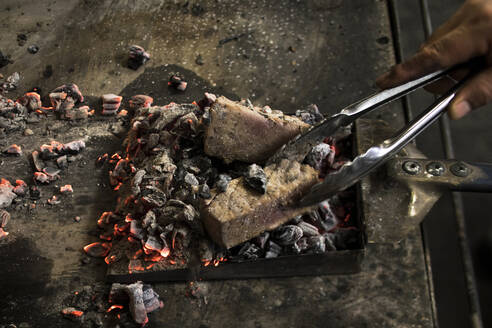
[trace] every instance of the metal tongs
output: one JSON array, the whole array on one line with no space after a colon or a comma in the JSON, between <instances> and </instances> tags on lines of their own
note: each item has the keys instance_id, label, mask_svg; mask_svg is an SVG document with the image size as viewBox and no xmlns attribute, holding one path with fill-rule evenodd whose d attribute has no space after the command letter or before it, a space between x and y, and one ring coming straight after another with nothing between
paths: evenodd
<instances>
[{"instance_id":1,"label":"metal tongs","mask_svg":"<svg viewBox=\"0 0 492 328\"><path fill-rule=\"evenodd\" d=\"M417 136L434 122L445 112L446 108L455 96L457 91L472 74L472 70L465 78L459 81L417 117L395 136L376 146L369 148L365 153L358 156L351 162L344 165L337 171L326 176L324 181L313 186L308 194L302 198L298 206L308 206L316 204L351 186L367 175L397 153ZM326 137L334 134L339 128L347 126L359 118L390 102L400 98L445 76L459 68L471 67L468 63L435 72L391 89L384 90L350 105L331 117L324 120L306 132L285 145L267 161L272 163L284 158L302 161L309 151Z\"/></svg>"}]
</instances>

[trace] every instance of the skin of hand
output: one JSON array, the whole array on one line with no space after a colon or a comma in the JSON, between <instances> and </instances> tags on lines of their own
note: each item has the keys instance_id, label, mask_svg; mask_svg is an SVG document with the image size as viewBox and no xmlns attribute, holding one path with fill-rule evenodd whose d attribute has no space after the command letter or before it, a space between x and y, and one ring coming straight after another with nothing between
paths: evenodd
<instances>
[{"instance_id":1,"label":"skin of hand","mask_svg":"<svg viewBox=\"0 0 492 328\"><path fill-rule=\"evenodd\" d=\"M458 119L468 114L471 110L492 102L492 0L467 0L456 13L433 33L416 54L402 63L395 66L387 73L381 76L376 80L376 84L383 89L391 88L435 71L465 62L476 57L482 57L485 64L482 69L461 88L447 110L449 115L452 119ZM450 88L455 83L452 79L459 80L467 74L467 70L461 70L453 73L451 78L444 78L425 88L434 93L442 93Z\"/></svg>"}]
</instances>

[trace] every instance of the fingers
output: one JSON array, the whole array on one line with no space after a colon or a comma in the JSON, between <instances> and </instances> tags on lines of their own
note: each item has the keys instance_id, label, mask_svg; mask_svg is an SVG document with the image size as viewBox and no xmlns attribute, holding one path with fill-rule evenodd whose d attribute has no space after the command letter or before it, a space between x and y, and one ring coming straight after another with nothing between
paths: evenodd
<instances>
[{"instance_id":1,"label":"fingers","mask_svg":"<svg viewBox=\"0 0 492 328\"><path fill-rule=\"evenodd\" d=\"M461 90L457 94L450 106L448 112L449 116L453 119L460 119L474 109L484 105L492 101L492 67L489 67L467 82Z\"/></svg>"},{"instance_id":2,"label":"fingers","mask_svg":"<svg viewBox=\"0 0 492 328\"><path fill-rule=\"evenodd\" d=\"M458 81L462 79L469 73L469 69L459 69L446 76L439 80L424 87L425 90L435 94L442 94L451 88Z\"/></svg>"},{"instance_id":3,"label":"fingers","mask_svg":"<svg viewBox=\"0 0 492 328\"><path fill-rule=\"evenodd\" d=\"M478 33L489 33L475 28L460 28L455 29L440 39L424 47L412 57L403 63L395 66L386 74L377 79L376 82L379 87L384 89L396 86L408 81L412 80L440 69L464 62L476 56L484 55L488 49L487 38L477 38Z\"/></svg>"}]
</instances>

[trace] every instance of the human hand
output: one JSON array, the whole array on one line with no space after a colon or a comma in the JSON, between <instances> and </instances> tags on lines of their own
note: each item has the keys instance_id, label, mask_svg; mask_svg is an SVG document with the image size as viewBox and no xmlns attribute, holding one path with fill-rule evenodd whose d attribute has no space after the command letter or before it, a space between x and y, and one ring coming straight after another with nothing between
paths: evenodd
<instances>
[{"instance_id":1,"label":"human hand","mask_svg":"<svg viewBox=\"0 0 492 328\"><path fill-rule=\"evenodd\" d=\"M395 66L387 73L379 77L376 82L379 87L384 89L393 87L441 69L465 62L476 57L482 57L485 65L474 77L465 83L449 106L448 113L452 119L458 119L468 114L471 110L484 105L492 101L492 0L467 0L462 6L450 19L437 29L412 57L402 63ZM450 78L444 78L426 87L427 90L438 94L446 91L458 80L464 77L468 72L463 69L453 73Z\"/></svg>"}]
</instances>

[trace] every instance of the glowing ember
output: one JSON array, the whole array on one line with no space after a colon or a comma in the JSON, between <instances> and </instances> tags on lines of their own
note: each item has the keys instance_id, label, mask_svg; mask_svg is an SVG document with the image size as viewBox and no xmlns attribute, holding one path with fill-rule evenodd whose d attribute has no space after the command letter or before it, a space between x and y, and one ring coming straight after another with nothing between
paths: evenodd
<instances>
[{"instance_id":1,"label":"glowing ember","mask_svg":"<svg viewBox=\"0 0 492 328\"><path fill-rule=\"evenodd\" d=\"M76 318L81 317L84 313L83 311L79 310L76 309L72 307L67 307L69 308L65 308L61 311L63 315L70 317L72 317Z\"/></svg>"},{"instance_id":2,"label":"glowing ember","mask_svg":"<svg viewBox=\"0 0 492 328\"><path fill-rule=\"evenodd\" d=\"M8 236L9 232L3 230L3 228L0 228L0 239L2 239Z\"/></svg>"},{"instance_id":3,"label":"glowing ember","mask_svg":"<svg viewBox=\"0 0 492 328\"><path fill-rule=\"evenodd\" d=\"M6 154L18 156L22 155L22 151L21 147L16 144L13 144L4 150L5 155Z\"/></svg>"},{"instance_id":4,"label":"glowing ember","mask_svg":"<svg viewBox=\"0 0 492 328\"><path fill-rule=\"evenodd\" d=\"M111 245L110 243L102 242L95 242L88 245L87 245L83 248L86 253L90 256L95 257L106 257L111 249Z\"/></svg>"},{"instance_id":5,"label":"glowing ember","mask_svg":"<svg viewBox=\"0 0 492 328\"><path fill-rule=\"evenodd\" d=\"M69 184L65 185L60 187L60 192L63 193L72 193L73 191L73 189L71 185Z\"/></svg>"},{"instance_id":6,"label":"glowing ember","mask_svg":"<svg viewBox=\"0 0 492 328\"><path fill-rule=\"evenodd\" d=\"M124 306L123 305L115 304L113 305L112 305L105 311L108 313L112 311L118 309L116 310L120 310L124 309Z\"/></svg>"}]
</instances>

